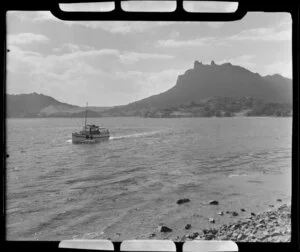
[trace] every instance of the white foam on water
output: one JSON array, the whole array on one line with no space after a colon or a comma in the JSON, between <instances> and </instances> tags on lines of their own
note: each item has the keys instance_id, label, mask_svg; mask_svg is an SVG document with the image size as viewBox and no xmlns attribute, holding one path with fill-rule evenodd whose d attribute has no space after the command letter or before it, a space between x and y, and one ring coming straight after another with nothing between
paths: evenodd
<instances>
[{"instance_id":1,"label":"white foam on water","mask_svg":"<svg viewBox=\"0 0 300 252\"><path fill-rule=\"evenodd\" d=\"M147 132L139 133L131 134L127 135L115 136L109 138L110 140L114 140L128 138L141 137L146 136L153 135L162 131L153 131L151 132Z\"/></svg>"},{"instance_id":2,"label":"white foam on water","mask_svg":"<svg viewBox=\"0 0 300 252\"><path fill-rule=\"evenodd\" d=\"M227 177L231 178L234 177L247 176L247 174L231 174Z\"/></svg>"}]
</instances>

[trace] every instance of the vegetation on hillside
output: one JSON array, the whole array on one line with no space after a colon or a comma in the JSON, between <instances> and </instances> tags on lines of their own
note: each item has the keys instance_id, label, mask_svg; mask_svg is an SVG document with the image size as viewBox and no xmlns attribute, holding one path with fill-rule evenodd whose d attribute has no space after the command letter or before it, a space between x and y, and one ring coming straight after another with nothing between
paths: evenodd
<instances>
[{"instance_id":1,"label":"vegetation on hillside","mask_svg":"<svg viewBox=\"0 0 300 252\"><path fill-rule=\"evenodd\" d=\"M234 98L228 98L215 97L202 102L190 102L190 103L166 108L162 109L151 109L146 111L136 112L135 115L146 117L215 117L246 116L292 116L292 104L284 103L285 104L277 103L266 103L263 101L252 97Z\"/></svg>"}]
</instances>

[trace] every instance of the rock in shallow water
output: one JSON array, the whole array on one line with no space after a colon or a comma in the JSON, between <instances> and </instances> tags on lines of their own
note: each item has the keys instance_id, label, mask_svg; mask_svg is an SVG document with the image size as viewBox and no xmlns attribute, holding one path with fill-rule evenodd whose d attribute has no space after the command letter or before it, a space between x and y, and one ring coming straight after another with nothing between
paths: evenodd
<instances>
[{"instance_id":1,"label":"rock in shallow water","mask_svg":"<svg viewBox=\"0 0 300 252\"><path fill-rule=\"evenodd\" d=\"M234 211L232 212L232 216L238 216L238 213Z\"/></svg>"},{"instance_id":2,"label":"rock in shallow water","mask_svg":"<svg viewBox=\"0 0 300 252\"><path fill-rule=\"evenodd\" d=\"M192 227L191 224L187 224L185 227L186 230L192 229L190 228Z\"/></svg>"},{"instance_id":3,"label":"rock in shallow water","mask_svg":"<svg viewBox=\"0 0 300 252\"><path fill-rule=\"evenodd\" d=\"M157 234L153 233L149 235L149 238L152 238L156 236L156 235Z\"/></svg>"},{"instance_id":4,"label":"rock in shallow water","mask_svg":"<svg viewBox=\"0 0 300 252\"><path fill-rule=\"evenodd\" d=\"M199 236L199 233L197 232L190 234L187 236L189 239L194 239Z\"/></svg>"},{"instance_id":5,"label":"rock in shallow water","mask_svg":"<svg viewBox=\"0 0 300 252\"><path fill-rule=\"evenodd\" d=\"M218 205L220 203L218 201L214 200L208 202L210 203L208 204L213 205Z\"/></svg>"},{"instance_id":6,"label":"rock in shallow water","mask_svg":"<svg viewBox=\"0 0 300 252\"><path fill-rule=\"evenodd\" d=\"M172 229L166 226L159 226L158 229L159 232L172 232Z\"/></svg>"},{"instance_id":7,"label":"rock in shallow water","mask_svg":"<svg viewBox=\"0 0 300 252\"><path fill-rule=\"evenodd\" d=\"M191 201L189 200L191 199L185 198L183 199L179 199L177 202L177 204L183 204Z\"/></svg>"}]
</instances>

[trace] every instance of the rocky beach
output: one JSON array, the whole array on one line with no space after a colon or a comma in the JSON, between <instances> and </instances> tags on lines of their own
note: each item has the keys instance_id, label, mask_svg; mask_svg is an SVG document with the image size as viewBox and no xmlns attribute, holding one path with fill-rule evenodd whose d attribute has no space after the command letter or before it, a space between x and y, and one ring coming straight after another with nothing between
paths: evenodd
<instances>
[{"instance_id":1,"label":"rocky beach","mask_svg":"<svg viewBox=\"0 0 300 252\"><path fill-rule=\"evenodd\" d=\"M269 210L259 213L250 212L248 217L212 228L209 228L191 232L181 237L177 237L174 241L181 242L192 240L231 240L237 242L291 242L291 206L288 204L282 204L276 207L271 204ZM169 234L173 231L165 226L161 226L158 230L160 234L153 233L149 238L157 238L157 236L163 237L162 233ZM234 215L238 215L237 212L228 212L221 212L218 214L223 215L229 214ZM192 228L192 224L186 224L185 229L189 230ZM213 218L208 221L214 223ZM239 211L246 211L244 208Z\"/></svg>"}]
</instances>

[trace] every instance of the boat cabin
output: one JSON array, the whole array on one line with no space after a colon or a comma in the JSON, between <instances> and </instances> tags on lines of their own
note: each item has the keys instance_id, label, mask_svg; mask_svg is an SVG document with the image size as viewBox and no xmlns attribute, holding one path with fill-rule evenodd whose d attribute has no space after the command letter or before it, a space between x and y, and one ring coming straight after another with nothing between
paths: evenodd
<instances>
[{"instance_id":1,"label":"boat cabin","mask_svg":"<svg viewBox=\"0 0 300 252\"><path fill-rule=\"evenodd\" d=\"M99 126L93 125L85 125L87 126L83 127L82 133L89 134L94 134L109 133L107 129L105 128L100 128Z\"/></svg>"},{"instance_id":2,"label":"boat cabin","mask_svg":"<svg viewBox=\"0 0 300 252\"><path fill-rule=\"evenodd\" d=\"M84 143L99 142L103 139L109 139L110 135L109 130L106 128L97 126L93 124L86 124L87 116L87 110L86 108L85 121L85 125L80 132L76 132L72 133L72 142L75 143Z\"/></svg>"}]
</instances>

